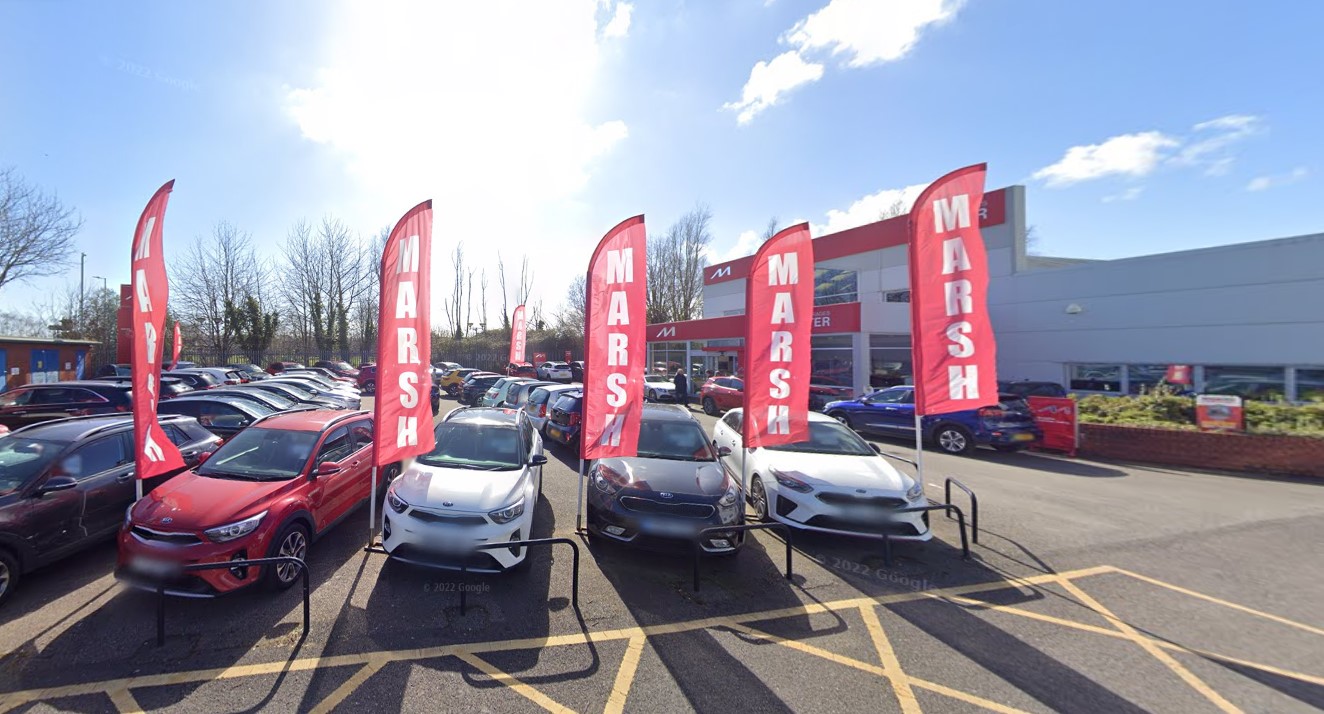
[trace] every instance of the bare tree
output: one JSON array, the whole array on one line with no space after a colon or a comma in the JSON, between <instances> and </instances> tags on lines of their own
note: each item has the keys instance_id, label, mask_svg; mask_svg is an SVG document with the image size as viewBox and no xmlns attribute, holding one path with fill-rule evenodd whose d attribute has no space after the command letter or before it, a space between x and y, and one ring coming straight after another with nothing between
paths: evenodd
<instances>
[{"instance_id":1,"label":"bare tree","mask_svg":"<svg viewBox=\"0 0 1324 714\"><path fill-rule=\"evenodd\" d=\"M775 236L779 230L779 225L777 217L773 216L769 220L761 236L761 242L766 242Z\"/></svg>"},{"instance_id":2,"label":"bare tree","mask_svg":"<svg viewBox=\"0 0 1324 714\"><path fill-rule=\"evenodd\" d=\"M647 316L650 323L694 319L701 316L702 306L703 272L707 264L708 247L712 240L709 228L712 218L711 210L705 204L699 204L674 223L664 235L650 237L648 243L647 271L648 275L648 297Z\"/></svg>"},{"instance_id":3,"label":"bare tree","mask_svg":"<svg viewBox=\"0 0 1324 714\"><path fill-rule=\"evenodd\" d=\"M203 347L215 352L220 361L227 359L232 348L235 333L225 308L226 304L241 304L245 296L255 294L263 283L265 270L256 256L250 234L225 221L216 223L209 236L198 236L190 248L175 265L172 281L171 305L181 320L195 326L204 343Z\"/></svg>"},{"instance_id":4,"label":"bare tree","mask_svg":"<svg viewBox=\"0 0 1324 714\"><path fill-rule=\"evenodd\" d=\"M583 336L585 329L585 316L587 292L585 275L579 273L572 281L567 290L565 301L557 317L558 328L563 334Z\"/></svg>"},{"instance_id":5,"label":"bare tree","mask_svg":"<svg viewBox=\"0 0 1324 714\"><path fill-rule=\"evenodd\" d=\"M499 251L498 254L498 280L501 291L501 328L508 330L512 327L510 321L511 316L508 303L508 289L507 285L503 259ZM487 286L484 280L484 288Z\"/></svg>"},{"instance_id":6,"label":"bare tree","mask_svg":"<svg viewBox=\"0 0 1324 714\"><path fill-rule=\"evenodd\" d=\"M534 273L530 266L528 255L522 257L520 272L520 280L517 292L517 304L525 304L529 302L534 279Z\"/></svg>"},{"instance_id":7,"label":"bare tree","mask_svg":"<svg viewBox=\"0 0 1324 714\"><path fill-rule=\"evenodd\" d=\"M879 220L885 220L891 218L908 214L910 210L910 204L902 198L897 198L887 207L880 211Z\"/></svg>"},{"instance_id":8,"label":"bare tree","mask_svg":"<svg viewBox=\"0 0 1324 714\"><path fill-rule=\"evenodd\" d=\"M471 271L466 275L462 243L457 243L452 258L452 266L454 270L454 283L443 307L450 335L456 340L462 339L466 333L467 318L464 313L466 292L466 277L471 289L472 281Z\"/></svg>"},{"instance_id":9,"label":"bare tree","mask_svg":"<svg viewBox=\"0 0 1324 714\"><path fill-rule=\"evenodd\" d=\"M0 288L13 282L59 274L67 268L76 254L73 241L82 225L81 219L75 216L74 209L64 206L54 194L47 194L23 181L12 168L2 168L0 172Z\"/></svg>"},{"instance_id":10,"label":"bare tree","mask_svg":"<svg viewBox=\"0 0 1324 714\"><path fill-rule=\"evenodd\" d=\"M483 332L487 331L487 319L488 311L487 294L488 280L485 268L481 271L480 283L481 295L480 308L481 310L479 323ZM505 299L503 289L503 309ZM503 317L503 323L508 318Z\"/></svg>"}]
</instances>

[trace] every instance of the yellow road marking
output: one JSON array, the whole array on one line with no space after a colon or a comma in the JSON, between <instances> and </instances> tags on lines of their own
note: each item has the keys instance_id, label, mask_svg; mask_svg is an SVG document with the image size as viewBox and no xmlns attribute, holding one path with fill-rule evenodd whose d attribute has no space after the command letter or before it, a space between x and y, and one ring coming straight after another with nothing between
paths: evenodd
<instances>
[{"instance_id":1,"label":"yellow road marking","mask_svg":"<svg viewBox=\"0 0 1324 714\"><path fill-rule=\"evenodd\" d=\"M116 689L108 692L109 697L120 714L143 714L143 710L131 693L126 689Z\"/></svg>"},{"instance_id":2,"label":"yellow road marking","mask_svg":"<svg viewBox=\"0 0 1324 714\"><path fill-rule=\"evenodd\" d=\"M1117 629L1167 667L1190 686L1225 713L1230 714L1235 713L1240 714L1241 710L1212 689L1207 683L1197 677L1165 651L1155 645L1151 639L1141 634L1130 625L1119 618L1069 579L1063 578L1059 581L1063 587L1081 602L1103 616Z\"/></svg>"},{"instance_id":3,"label":"yellow road marking","mask_svg":"<svg viewBox=\"0 0 1324 714\"><path fill-rule=\"evenodd\" d=\"M1324 636L1324 630L1279 616L1268 613L1191 590L1147 576L1120 568L1114 568L1115 572L1189 596L1200 599L1239 611L1319 635Z\"/></svg>"},{"instance_id":4,"label":"yellow road marking","mask_svg":"<svg viewBox=\"0 0 1324 714\"><path fill-rule=\"evenodd\" d=\"M678 633L746 622L752 622L851 609L878 604L895 604L936 596L954 596L1055 582L1062 578L1083 578L1117 571L1111 566L1097 566L1056 574L1045 574L1022 578L1011 578L927 591L845 599L826 603L813 603L767 611L715 617L675 623L553 636L450 645L406 650L378 651L322 657L308 657L289 660L131 677L4 693L4 703L11 708L24 702L104 692L114 689L166 686L235 678L345 666L362 666L377 659L389 662L428 659L457 655L462 652L480 653L562 646Z\"/></svg>"},{"instance_id":5,"label":"yellow road marking","mask_svg":"<svg viewBox=\"0 0 1324 714\"><path fill-rule=\"evenodd\" d=\"M56 639L79 621L75 616L86 610L96 610L118 594L118 588L113 577L108 575L84 586L84 588L99 587L104 581L105 587L90 599L73 605L70 611L58 617L40 633L28 640L6 645L0 651L0 657L7 657L24 645L30 643L35 650L40 651L48 644ZM58 608L67 602L72 603L78 600L80 590L48 603L44 607Z\"/></svg>"},{"instance_id":6,"label":"yellow road marking","mask_svg":"<svg viewBox=\"0 0 1324 714\"><path fill-rule=\"evenodd\" d=\"M646 640L646 637L638 636L629 640L611 692L604 710L604 714L621 714L637 671L638 666Z\"/></svg>"},{"instance_id":7,"label":"yellow road marking","mask_svg":"<svg viewBox=\"0 0 1324 714\"><path fill-rule=\"evenodd\" d=\"M860 608L863 620L877 650L884 668L884 674L891 682L903 714L920 714L921 710L912 690L911 686L887 637L875 610L872 606Z\"/></svg>"},{"instance_id":8,"label":"yellow road marking","mask_svg":"<svg viewBox=\"0 0 1324 714\"><path fill-rule=\"evenodd\" d=\"M1028 712L983 698L908 675L908 679L914 687L924 689L1003 714L1029 714Z\"/></svg>"},{"instance_id":9,"label":"yellow road marking","mask_svg":"<svg viewBox=\"0 0 1324 714\"><path fill-rule=\"evenodd\" d=\"M371 661L356 672L316 706L312 709L310 714L324 714L332 711L338 706L372 676L388 663L381 659Z\"/></svg>"},{"instance_id":10,"label":"yellow road marking","mask_svg":"<svg viewBox=\"0 0 1324 714\"><path fill-rule=\"evenodd\" d=\"M477 656L467 653L459 653L458 657L465 662L478 669L495 681L499 682L550 712L561 714L567 713L574 714L572 710L554 701L536 689L524 683L518 679L504 672Z\"/></svg>"}]
</instances>

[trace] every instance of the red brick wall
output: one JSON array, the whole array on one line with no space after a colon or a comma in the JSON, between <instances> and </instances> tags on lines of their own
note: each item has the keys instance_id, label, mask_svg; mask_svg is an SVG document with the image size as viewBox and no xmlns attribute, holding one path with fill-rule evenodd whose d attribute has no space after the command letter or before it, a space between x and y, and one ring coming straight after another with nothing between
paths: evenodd
<instances>
[{"instance_id":1,"label":"red brick wall","mask_svg":"<svg viewBox=\"0 0 1324 714\"><path fill-rule=\"evenodd\" d=\"M1324 477L1324 438L1205 432L1109 425L1080 424L1081 443L1079 452L1082 456L1135 462L1254 473L1299 475Z\"/></svg>"}]
</instances>

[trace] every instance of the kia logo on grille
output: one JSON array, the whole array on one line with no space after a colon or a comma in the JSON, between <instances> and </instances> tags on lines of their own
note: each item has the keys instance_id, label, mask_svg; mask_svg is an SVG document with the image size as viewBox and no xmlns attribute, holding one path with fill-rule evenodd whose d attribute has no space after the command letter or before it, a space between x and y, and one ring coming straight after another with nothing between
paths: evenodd
<instances>
[{"instance_id":1,"label":"kia logo on grille","mask_svg":"<svg viewBox=\"0 0 1324 714\"><path fill-rule=\"evenodd\" d=\"M164 517L161 521L162 524L169 524L173 522L173 518L168 516Z\"/></svg>"},{"instance_id":2,"label":"kia logo on grille","mask_svg":"<svg viewBox=\"0 0 1324 714\"><path fill-rule=\"evenodd\" d=\"M453 507L455 503L447 501L443 501L442 504L443 507Z\"/></svg>"},{"instance_id":3,"label":"kia logo on grille","mask_svg":"<svg viewBox=\"0 0 1324 714\"><path fill-rule=\"evenodd\" d=\"M857 489L856 492L860 494L864 494L867 493L866 490L862 489Z\"/></svg>"},{"instance_id":4,"label":"kia logo on grille","mask_svg":"<svg viewBox=\"0 0 1324 714\"><path fill-rule=\"evenodd\" d=\"M659 494L662 498L667 499L671 499L675 496L669 492L660 492Z\"/></svg>"}]
</instances>

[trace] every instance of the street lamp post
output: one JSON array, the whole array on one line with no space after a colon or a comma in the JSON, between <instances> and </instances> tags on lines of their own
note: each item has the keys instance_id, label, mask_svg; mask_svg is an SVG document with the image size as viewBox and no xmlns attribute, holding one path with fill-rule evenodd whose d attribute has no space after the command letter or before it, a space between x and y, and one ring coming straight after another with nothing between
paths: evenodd
<instances>
[{"instance_id":1,"label":"street lamp post","mask_svg":"<svg viewBox=\"0 0 1324 714\"><path fill-rule=\"evenodd\" d=\"M91 276L93 280L98 279L103 282L103 291L108 289L107 278L100 276Z\"/></svg>"}]
</instances>

